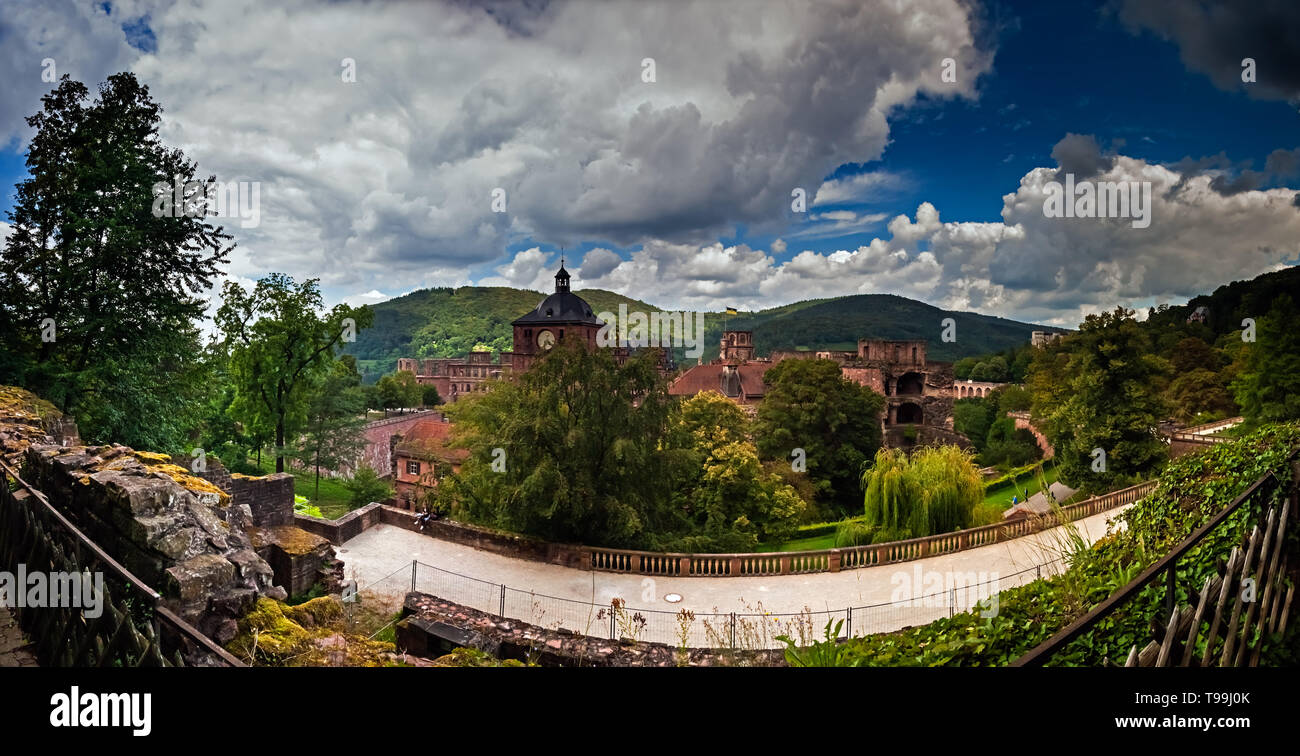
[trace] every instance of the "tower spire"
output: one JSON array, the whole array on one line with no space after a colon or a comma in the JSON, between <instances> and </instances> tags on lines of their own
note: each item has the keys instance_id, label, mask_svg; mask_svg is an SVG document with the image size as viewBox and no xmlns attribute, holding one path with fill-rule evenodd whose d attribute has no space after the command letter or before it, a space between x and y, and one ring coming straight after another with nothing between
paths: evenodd
<instances>
[{"instance_id":1,"label":"tower spire","mask_svg":"<svg viewBox=\"0 0 1300 756\"><path fill-rule=\"evenodd\" d=\"M570 292L570 276L564 266L565 257L562 253L561 262L561 266L555 277L556 283L556 293Z\"/></svg>"}]
</instances>

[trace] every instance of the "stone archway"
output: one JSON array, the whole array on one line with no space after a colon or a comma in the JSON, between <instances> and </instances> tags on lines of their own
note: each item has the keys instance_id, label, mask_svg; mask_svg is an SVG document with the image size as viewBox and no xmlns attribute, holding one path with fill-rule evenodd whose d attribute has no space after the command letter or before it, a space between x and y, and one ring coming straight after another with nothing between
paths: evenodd
<instances>
[{"instance_id":1,"label":"stone archway","mask_svg":"<svg viewBox=\"0 0 1300 756\"><path fill-rule=\"evenodd\" d=\"M924 424L924 414L920 405L910 402L906 402L898 406L896 412L896 420L897 424Z\"/></svg>"},{"instance_id":2,"label":"stone archway","mask_svg":"<svg viewBox=\"0 0 1300 756\"><path fill-rule=\"evenodd\" d=\"M900 396L907 395L920 395L924 393L924 378L922 374L915 372L908 372L899 377L897 384L896 394Z\"/></svg>"}]
</instances>

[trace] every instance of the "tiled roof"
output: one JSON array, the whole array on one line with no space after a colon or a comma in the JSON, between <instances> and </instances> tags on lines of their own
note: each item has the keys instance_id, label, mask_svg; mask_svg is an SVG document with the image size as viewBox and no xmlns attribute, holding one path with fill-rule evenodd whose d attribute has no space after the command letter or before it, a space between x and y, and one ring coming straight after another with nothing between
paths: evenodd
<instances>
[{"instance_id":1,"label":"tiled roof","mask_svg":"<svg viewBox=\"0 0 1300 756\"><path fill-rule=\"evenodd\" d=\"M463 462L469 455L469 450L447 446L453 425L449 423L432 420L426 420L417 423L410 428L395 448L396 454L412 457L457 462Z\"/></svg>"},{"instance_id":2,"label":"tiled roof","mask_svg":"<svg viewBox=\"0 0 1300 756\"><path fill-rule=\"evenodd\" d=\"M692 367L676 378L670 386L668 394L678 396L692 396L707 391L723 392L722 377L726 364L707 364ZM766 391L763 375L773 366L769 363L745 363L735 367L741 383L739 389L743 397L757 399L765 395Z\"/></svg>"}]
</instances>

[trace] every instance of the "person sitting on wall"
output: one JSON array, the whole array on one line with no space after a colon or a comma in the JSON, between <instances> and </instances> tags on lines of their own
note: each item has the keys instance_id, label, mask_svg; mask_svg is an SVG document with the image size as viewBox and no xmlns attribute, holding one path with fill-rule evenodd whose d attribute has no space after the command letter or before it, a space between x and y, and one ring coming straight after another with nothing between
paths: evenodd
<instances>
[{"instance_id":1,"label":"person sitting on wall","mask_svg":"<svg viewBox=\"0 0 1300 756\"><path fill-rule=\"evenodd\" d=\"M434 519L432 513L429 509L426 509L416 516L416 521L420 533L424 531L428 523Z\"/></svg>"}]
</instances>

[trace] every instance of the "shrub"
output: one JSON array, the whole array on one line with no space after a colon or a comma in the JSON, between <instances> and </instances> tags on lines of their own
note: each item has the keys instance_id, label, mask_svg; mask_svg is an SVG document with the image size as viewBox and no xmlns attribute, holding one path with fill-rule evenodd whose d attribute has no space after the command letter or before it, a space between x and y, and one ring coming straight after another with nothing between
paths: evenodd
<instances>
[{"instance_id":1,"label":"shrub","mask_svg":"<svg viewBox=\"0 0 1300 756\"><path fill-rule=\"evenodd\" d=\"M386 500L394 495L392 487L385 481L379 477L374 469L367 465L362 465L351 479L346 480L343 484L351 494L349 504L354 507L364 506L373 502Z\"/></svg>"},{"instance_id":2,"label":"shrub","mask_svg":"<svg viewBox=\"0 0 1300 756\"><path fill-rule=\"evenodd\" d=\"M868 544L872 542L873 528L862 522L851 520L839 522L835 530L835 549Z\"/></svg>"}]
</instances>

